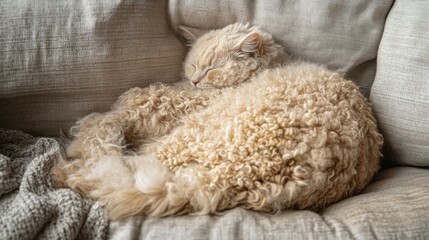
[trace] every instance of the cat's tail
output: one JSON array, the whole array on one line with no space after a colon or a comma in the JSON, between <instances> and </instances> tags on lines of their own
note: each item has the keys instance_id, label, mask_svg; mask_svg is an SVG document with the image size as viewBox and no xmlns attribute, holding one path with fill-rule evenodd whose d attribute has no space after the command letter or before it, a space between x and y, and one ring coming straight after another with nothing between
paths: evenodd
<instances>
[{"instance_id":1,"label":"cat's tail","mask_svg":"<svg viewBox=\"0 0 429 240\"><path fill-rule=\"evenodd\" d=\"M192 212L201 214L214 213L218 209L221 196L219 191L211 191L202 183L207 181L204 170L191 167L173 173L168 170L166 166L152 156L143 155L131 158L129 161L134 173L134 183L122 189L116 189L107 194L101 196L97 199L106 206L109 218L114 219L121 219L135 215L143 215L159 217L171 215L178 215Z\"/></svg>"}]
</instances>

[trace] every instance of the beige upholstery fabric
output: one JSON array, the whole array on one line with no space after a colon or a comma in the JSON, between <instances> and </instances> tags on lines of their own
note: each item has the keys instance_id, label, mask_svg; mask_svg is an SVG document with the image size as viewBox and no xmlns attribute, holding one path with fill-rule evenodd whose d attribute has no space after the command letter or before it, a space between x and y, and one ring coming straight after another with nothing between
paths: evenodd
<instances>
[{"instance_id":1,"label":"beige upholstery fabric","mask_svg":"<svg viewBox=\"0 0 429 240\"><path fill-rule=\"evenodd\" d=\"M361 86L362 91L368 95L375 71L375 57L386 15L393 0L379 1L331 1L312 3L305 1L250 1L172 0L167 7L166 1L100 1L59 1L37 2L21 0L6 0L0 2L0 126L11 129L20 129L38 135L57 135L60 129L66 130L79 118L91 112L107 110L116 97L129 88L136 86L146 86L151 82L162 81L169 82L178 80L185 49L169 29L167 21L169 17L175 30L180 23L196 27L217 28L237 21L253 23L274 34L292 56L328 65L332 69L346 73Z\"/></svg>"},{"instance_id":2,"label":"beige upholstery fabric","mask_svg":"<svg viewBox=\"0 0 429 240\"><path fill-rule=\"evenodd\" d=\"M0 2L0 127L11 129L19 129L39 135L58 135L60 128L66 131L78 118L95 111L106 111L119 95L131 87L144 86L156 81L172 82L178 80L185 48L169 30L167 20L167 1L142 1L138 0L124 1L106 1L102 0L92 1L81 0L73 1L41 1L5 0Z\"/></svg>"},{"instance_id":3,"label":"beige upholstery fabric","mask_svg":"<svg viewBox=\"0 0 429 240\"><path fill-rule=\"evenodd\" d=\"M182 24L193 27L210 29L219 28L234 22L250 22L273 34L278 41L284 46L287 52L298 58L326 65L331 69L345 73L361 87L362 92L368 96L375 74L375 60L379 43L382 33L385 19L393 1L389 0L377 1L368 0L360 1L345 1L341 0L327 1L298 1L292 0L250 1L243 0L233 1L223 0L219 1L205 0L196 1L192 0L171 0L169 6L169 10L173 28L177 30L177 25Z\"/></svg>"},{"instance_id":4,"label":"beige upholstery fabric","mask_svg":"<svg viewBox=\"0 0 429 240\"><path fill-rule=\"evenodd\" d=\"M376 79L372 88L371 99L381 129L390 150L389 155L396 163L417 166L429 166L429 20L428 16L429 10L429 1L417 1L397 0L388 16L382 40L380 44Z\"/></svg>"},{"instance_id":5,"label":"beige upholstery fabric","mask_svg":"<svg viewBox=\"0 0 429 240\"><path fill-rule=\"evenodd\" d=\"M287 211L275 216L248 211L241 209L234 209L219 217L205 216L187 216L158 219L150 219L136 218L121 222L113 222L110 227L110 239L117 239L214 239L366 239L429 239L429 170L404 167L399 167L382 172L368 188L360 195L342 201L326 209L321 215L308 211Z\"/></svg>"}]
</instances>

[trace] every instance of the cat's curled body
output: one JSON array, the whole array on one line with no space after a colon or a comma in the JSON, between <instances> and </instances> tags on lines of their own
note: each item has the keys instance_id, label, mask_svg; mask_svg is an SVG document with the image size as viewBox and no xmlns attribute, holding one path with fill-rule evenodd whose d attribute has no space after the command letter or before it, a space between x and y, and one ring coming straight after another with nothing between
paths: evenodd
<instances>
[{"instance_id":1,"label":"cat's curled body","mask_svg":"<svg viewBox=\"0 0 429 240\"><path fill-rule=\"evenodd\" d=\"M342 78L339 74L313 64L293 62L280 66L286 55L270 35L256 28L241 24L233 24L219 30L212 31L201 36L199 30L184 28L185 35L193 44L184 65L185 76L194 86L187 82L169 86L158 84L145 89L135 88L122 95L111 111L104 114L93 114L81 120L72 130L75 138L67 150L68 156L74 160L59 164L53 171L58 185L67 186L106 205L110 217L116 219L139 214L158 216L188 213L213 213L237 206L260 211L279 211L285 209L309 209L318 210L362 190L378 169L382 138L377 129L371 108L353 83ZM125 147L134 148L135 155L125 155Z\"/></svg>"}]
</instances>

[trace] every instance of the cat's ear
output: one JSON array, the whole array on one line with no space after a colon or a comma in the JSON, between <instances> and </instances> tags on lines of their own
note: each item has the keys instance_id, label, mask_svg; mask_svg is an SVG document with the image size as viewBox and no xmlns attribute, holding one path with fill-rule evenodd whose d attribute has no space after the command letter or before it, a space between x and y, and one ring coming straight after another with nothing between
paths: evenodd
<instances>
[{"instance_id":1,"label":"cat's ear","mask_svg":"<svg viewBox=\"0 0 429 240\"><path fill-rule=\"evenodd\" d=\"M259 55L263 52L261 52L262 48L262 41L260 36L259 33L255 32L251 32L253 33L250 33L243 38L240 43L239 46L240 51L247 53L258 55Z\"/></svg>"},{"instance_id":2,"label":"cat's ear","mask_svg":"<svg viewBox=\"0 0 429 240\"><path fill-rule=\"evenodd\" d=\"M198 38L208 32L207 30L204 30L190 27L181 25L180 24L179 28L183 37L186 39L188 45L191 46L193 45Z\"/></svg>"}]
</instances>

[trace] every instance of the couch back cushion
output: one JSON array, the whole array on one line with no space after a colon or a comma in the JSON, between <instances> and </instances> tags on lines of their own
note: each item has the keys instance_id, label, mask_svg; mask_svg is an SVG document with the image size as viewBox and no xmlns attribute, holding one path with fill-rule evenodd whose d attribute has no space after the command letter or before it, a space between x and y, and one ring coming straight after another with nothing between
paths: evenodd
<instances>
[{"instance_id":1,"label":"couch back cushion","mask_svg":"<svg viewBox=\"0 0 429 240\"><path fill-rule=\"evenodd\" d=\"M45 1L3 0L0 5L0 127L11 129L18 129L39 135L58 135L60 129L66 131L78 119L92 112L108 110L110 106L121 93L132 87L139 86L143 87L155 81L173 82L179 79L182 59L186 49L169 29L167 19L167 1L142 1L138 0L122 1Z\"/></svg>"},{"instance_id":2,"label":"couch back cushion","mask_svg":"<svg viewBox=\"0 0 429 240\"><path fill-rule=\"evenodd\" d=\"M428 16L429 10L429 1L418 1L396 0L388 16L382 40L379 47L377 71L375 81L372 87L370 99L372 103L388 148L388 156L395 162L399 164L418 166L429 166L429 20Z\"/></svg>"},{"instance_id":3,"label":"couch back cushion","mask_svg":"<svg viewBox=\"0 0 429 240\"><path fill-rule=\"evenodd\" d=\"M382 34L385 19L393 0L379 1L366 0L358 1L344 1L340 0L312 2L291 0L251 1L174 0L166 1L133 0L127 1L62 1L36 2L21 0L6 0L0 2L0 64L1 83L0 92L0 127L18 129L40 135L57 135L60 129L66 130L78 119L91 112L108 110L113 101L124 91L135 86L143 87L154 81L172 82L178 80L182 61L186 50L169 29L167 20L171 19L171 26L176 32L179 24L208 29L220 28L233 22L250 22L273 34L276 40L280 42L288 53L297 58L327 65L331 69L343 73L358 84L364 94L368 96L375 75L377 50Z\"/></svg>"},{"instance_id":4,"label":"couch back cushion","mask_svg":"<svg viewBox=\"0 0 429 240\"><path fill-rule=\"evenodd\" d=\"M286 0L254 1L240 0L232 1L222 0L218 1L206 0L170 0L169 9L173 28L177 30L178 25L182 24L198 28L212 29L219 28L234 22L248 22L257 25L274 36L277 41L281 43L289 54L297 58L326 65L331 69L343 73L358 84L364 94L368 96L375 75L377 50L382 35L385 19L392 4L393 0L381 1L366 0L354 1L333 0L329 1L306 1Z\"/></svg>"}]
</instances>

